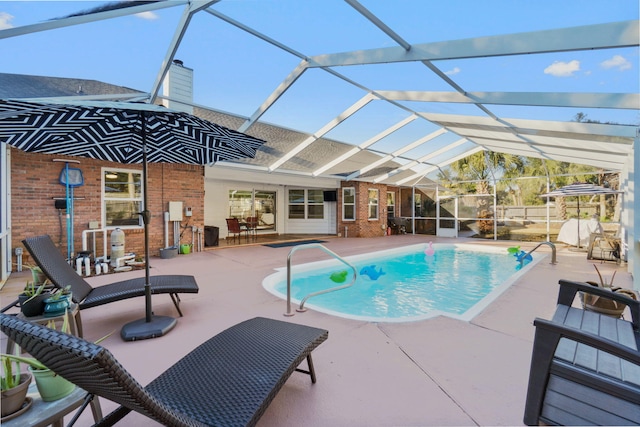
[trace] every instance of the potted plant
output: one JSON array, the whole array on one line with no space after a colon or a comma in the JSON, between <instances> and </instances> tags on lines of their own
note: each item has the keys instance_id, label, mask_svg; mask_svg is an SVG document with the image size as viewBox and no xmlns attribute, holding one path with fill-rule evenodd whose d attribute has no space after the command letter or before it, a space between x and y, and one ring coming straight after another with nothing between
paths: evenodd
<instances>
[{"instance_id":1,"label":"potted plant","mask_svg":"<svg viewBox=\"0 0 640 427\"><path fill-rule=\"evenodd\" d=\"M1 417L7 417L23 409L26 409L25 405L28 388L31 382L31 375L28 373L20 373L20 363L5 356L1 356L2 373L0 376L0 385L2 402L1 409Z\"/></svg>"},{"instance_id":2,"label":"potted plant","mask_svg":"<svg viewBox=\"0 0 640 427\"><path fill-rule=\"evenodd\" d=\"M34 284L38 285L43 285L47 283L48 279L46 275L44 274L39 266L29 266L26 268L29 268L31 272L32 276L32 280Z\"/></svg>"},{"instance_id":3,"label":"potted plant","mask_svg":"<svg viewBox=\"0 0 640 427\"><path fill-rule=\"evenodd\" d=\"M18 296L21 312L27 317L37 316L43 314L44 310L44 300L49 296L48 292L44 292L45 288L45 284L37 285L32 281L27 283L22 293Z\"/></svg>"},{"instance_id":4,"label":"potted plant","mask_svg":"<svg viewBox=\"0 0 640 427\"><path fill-rule=\"evenodd\" d=\"M44 300L44 317L53 317L58 316L65 313L66 310L70 307L72 295L70 291L70 286L66 286L65 288L60 289L56 292L52 293L49 297Z\"/></svg>"},{"instance_id":5,"label":"potted plant","mask_svg":"<svg viewBox=\"0 0 640 427\"><path fill-rule=\"evenodd\" d=\"M580 293L580 298L583 306L586 310L593 311L619 318L621 317L627 305L622 302L617 301L596 295ZM599 278L599 282L589 281L585 282L591 285L610 290L610 291L624 295L635 300L636 296L634 292L630 290L618 287L613 287L613 284L616 272L614 272L610 280L606 282L596 265L594 266Z\"/></svg>"},{"instance_id":6,"label":"potted plant","mask_svg":"<svg viewBox=\"0 0 640 427\"><path fill-rule=\"evenodd\" d=\"M43 401L47 402L57 400L70 394L75 389L75 385L49 369L42 363L38 360L32 357L26 357L18 355L2 355L2 357L21 363L23 363L29 366L29 370L32 374L35 380L38 391ZM62 332L68 333L69 327L68 322L68 318L65 312L61 329ZM47 327L54 329L56 328L54 320L49 320Z\"/></svg>"},{"instance_id":7,"label":"potted plant","mask_svg":"<svg viewBox=\"0 0 640 427\"><path fill-rule=\"evenodd\" d=\"M75 389L75 385L46 367L42 362L32 357L27 357L16 355L2 355L2 357L18 362L23 363L29 366L29 370L33 375L39 393L43 401L48 402L60 399L70 394ZM64 333L69 333L69 326L68 313L65 309L62 325L60 330ZM56 329L55 320L49 320L46 326L52 329ZM109 334L95 342L98 343L110 336Z\"/></svg>"}]
</instances>

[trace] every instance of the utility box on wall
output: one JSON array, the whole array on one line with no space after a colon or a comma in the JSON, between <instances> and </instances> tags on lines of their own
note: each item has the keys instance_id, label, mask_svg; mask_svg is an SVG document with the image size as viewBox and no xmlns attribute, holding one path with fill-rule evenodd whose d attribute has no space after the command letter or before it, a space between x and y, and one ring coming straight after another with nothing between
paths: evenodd
<instances>
[{"instance_id":1,"label":"utility box on wall","mask_svg":"<svg viewBox=\"0 0 640 427\"><path fill-rule=\"evenodd\" d=\"M183 217L183 203L181 202L169 202L169 221L182 221Z\"/></svg>"}]
</instances>

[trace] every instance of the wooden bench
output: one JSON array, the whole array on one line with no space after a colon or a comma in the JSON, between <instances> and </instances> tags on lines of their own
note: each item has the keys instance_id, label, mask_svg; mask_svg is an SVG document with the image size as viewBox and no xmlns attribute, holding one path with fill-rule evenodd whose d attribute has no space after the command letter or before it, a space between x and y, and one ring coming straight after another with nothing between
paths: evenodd
<instances>
[{"instance_id":1,"label":"wooden bench","mask_svg":"<svg viewBox=\"0 0 640 427\"><path fill-rule=\"evenodd\" d=\"M534 323L536 330L533 349L524 420L527 425L549 424L570 425L640 425L640 303L628 297L583 283L561 280L557 308L552 320L535 319ZM610 298L627 304L631 313L631 321L621 319L571 306L578 291Z\"/></svg>"}]
</instances>

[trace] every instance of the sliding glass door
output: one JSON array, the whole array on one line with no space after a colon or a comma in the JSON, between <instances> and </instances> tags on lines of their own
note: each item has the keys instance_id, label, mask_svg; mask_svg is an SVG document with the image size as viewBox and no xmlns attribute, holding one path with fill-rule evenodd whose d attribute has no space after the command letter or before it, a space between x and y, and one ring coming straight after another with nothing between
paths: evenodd
<instances>
[{"instance_id":1,"label":"sliding glass door","mask_svg":"<svg viewBox=\"0 0 640 427\"><path fill-rule=\"evenodd\" d=\"M258 217L258 231L276 230L276 191L252 190L229 190L229 217L237 218L243 222L249 217Z\"/></svg>"}]
</instances>

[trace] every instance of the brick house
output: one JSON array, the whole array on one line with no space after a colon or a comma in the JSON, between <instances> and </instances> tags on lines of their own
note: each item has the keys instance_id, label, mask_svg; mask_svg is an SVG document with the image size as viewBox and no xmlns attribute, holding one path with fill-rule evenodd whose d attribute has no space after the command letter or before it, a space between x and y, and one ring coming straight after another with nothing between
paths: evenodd
<instances>
[{"instance_id":1,"label":"brick house","mask_svg":"<svg viewBox=\"0 0 640 427\"><path fill-rule=\"evenodd\" d=\"M400 199L400 188L360 181L345 181L340 177L312 177L287 174L269 174L216 165L212 167L161 163L148 165L150 225L149 246L151 256L159 256L160 249L176 242L193 243L194 228L218 227L221 239L227 236L225 218L232 216L246 217L251 212L262 217L259 232L283 234L346 234L350 237L384 236L388 227L387 216L400 216L401 206L388 206L386 202ZM67 212L62 204L55 202L65 199L65 186L59 182L65 160L81 162L72 166L81 170L84 184L74 189L73 220L74 237L73 245L76 255L85 244L98 256L102 256L104 246L109 256L109 233L118 226L125 232L125 251L139 254L143 252L143 229L135 214L121 224L108 216L105 207L109 199L108 177L115 172L141 175L142 165L125 165L90 159L30 153L3 146L3 165L9 172L5 197L10 208L10 250L4 252L15 262L14 249L20 247L23 237L48 233L63 252L67 252L66 230ZM0 98L28 98L107 94L138 94L135 90L94 81L7 74L0 74ZM303 139L305 134L260 123L256 132L270 144L282 144ZM230 128L238 128L243 119L225 113L197 108L187 108L175 103L169 108L182 109ZM183 217L177 226L169 227L165 218L171 202L179 202L185 208L190 207L191 217ZM345 189L356 197L343 207ZM180 65L171 69L182 73L191 71ZM327 148L340 146L334 141L327 141ZM319 157L312 152L310 158ZM246 197L237 198L238 193Z\"/></svg>"}]
</instances>

